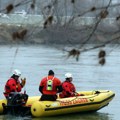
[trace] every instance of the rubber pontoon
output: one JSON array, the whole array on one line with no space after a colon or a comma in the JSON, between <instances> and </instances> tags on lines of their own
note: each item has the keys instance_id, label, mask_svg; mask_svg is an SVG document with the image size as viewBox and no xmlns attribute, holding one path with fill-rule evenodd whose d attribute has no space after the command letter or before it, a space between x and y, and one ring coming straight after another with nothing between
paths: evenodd
<instances>
[{"instance_id":1,"label":"rubber pontoon","mask_svg":"<svg viewBox=\"0 0 120 120\"><path fill-rule=\"evenodd\" d=\"M35 117L52 116L56 115L72 113L83 112L96 111L108 105L111 100L112 100L115 95L115 93L111 91L107 90L101 90L97 91L87 91L79 92L77 93L84 94L84 96L78 96L67 98L60 98L55 101L39 101L40 97L39 96L33 97L29 97L27 103L23 106L22 110L25 114L24 108L28 108L31 115ZM7 105L7 101L4 99L5 100L0 100L0 112L1 114L5 113L5 111L4 106Z\"/></svg>"}]
</instances>

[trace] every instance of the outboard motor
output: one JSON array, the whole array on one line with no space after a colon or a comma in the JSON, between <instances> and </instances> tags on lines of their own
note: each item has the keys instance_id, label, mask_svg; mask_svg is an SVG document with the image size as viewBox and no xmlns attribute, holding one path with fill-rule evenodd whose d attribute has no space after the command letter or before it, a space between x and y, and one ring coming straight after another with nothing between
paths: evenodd
<instances>
[{"instance_id":1,"label":"outboard motor","mask_svg":"<svg viewBox=\"0 0 120 120\"><path fill-rule=\"evenodd\" d=\"M10 93L7 99L7 106L18 106L25 105L26 101L27 103L28 95L26 94L24 94L16 92L11 92L13 93Z\"/></svg>"},{"instance_id":2,"label":"outboard motor","mask_svg":"<svg viewBox=\"0 0 120 120\"><path fill-rule=\"evenodd\" d=\"M25 116L23 115L29 113L30 108L26 107L25 105L27 101L28 97L28 95L26 94L24 94L16 92L11 92L13 93L10 93L7 99L7 103L6 110L8 114L16 115L23 116Z\"/></svg>"}]
</instances>

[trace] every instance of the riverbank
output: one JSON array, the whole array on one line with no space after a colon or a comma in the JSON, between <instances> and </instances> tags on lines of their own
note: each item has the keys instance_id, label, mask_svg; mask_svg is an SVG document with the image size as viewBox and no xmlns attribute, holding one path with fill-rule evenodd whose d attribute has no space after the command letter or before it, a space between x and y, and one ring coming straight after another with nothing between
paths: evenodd
<instances>
[{"instance_id":1,"label":"riverbank","mask_svg":"<svg viewBox=\"0 0 120 120\"><path fill-rule=\"evenodd\" d=\"M44 22L43 17L42 19L40 15L33 16L33 15L22 16L20 15L9 15L8 18L4 18L0 17L1 24L0 25L0 44L17 44L15 43L22 44L61 44L65 45L70 44L72 45L77 44L82 44L87 42L87 44L102 44L110 40L114 37L117 37L119 33L118 31L118 34L113 34L114 32L118 30L118 28L114 18L112 18L106 19L101 21L97 29L95 30L94 31L95 24L98 20L92 17L83 17L76 19L70 23L65 21L68 19L67 17L63 18L63 23L61 20L60 23L57 23L57 22L50 26L48 24L48 27L44 28ZM119 43L119 41L115 42L113 43ZM16 32L22 34L16 34ZM23 34L22 32L23 30ZM24 32L25 30L25 34Z\"/></svg>"}]
</instances>

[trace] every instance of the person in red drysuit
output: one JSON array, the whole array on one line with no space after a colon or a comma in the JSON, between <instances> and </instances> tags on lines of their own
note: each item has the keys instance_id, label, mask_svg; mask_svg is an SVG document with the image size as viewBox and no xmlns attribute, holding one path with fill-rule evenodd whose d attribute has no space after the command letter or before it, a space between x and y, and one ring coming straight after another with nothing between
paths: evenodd
<instances>
[{"instance_id":1,"label":"person in red drysuit","mask_svg":"<svg viewBox=\"0 0 120 120\"><path fill-rule=\"evenodd\" d=\"M15 69L13 72L13 74L10 79L9 78L5 85L4 90L5 90L4 95L7 99L9 95L11 92L21 92L22 88L24 87L26 82L26 78L20 80L22 81L20 83L19 78L21 76L21 72L19 70Z\"/></svg>"},{"instance_id":2,"label":"person in red drysuit","mask_svg":"<svg viewBox=\"0 0 120 120\"><path fill-rule=\"evenodd\" d=\"M57 93L61 92L62 90L61 82L58 78L54 77L54 73L51 69L50 71L49 69L48 76L43 78L40 83L39 87L39 91L43 94L42 95L40 99L40 101L55 101L57 98Z\"/></svg>"},{"instance_id":3,"label":"person in red drysuit","mask_svg":"<svg viewBox=\"0 0 120 120\"><path fill-rule=\"evenodd\" d=\"M65 76L65 80L62 84L63 91L61 91L63 92L59 94L60 98L72 97L75 96L76 90L76 89L73 83L72 84L72 80L73 78L71 73L66 73Z\"/></svg>"}]
</instances>

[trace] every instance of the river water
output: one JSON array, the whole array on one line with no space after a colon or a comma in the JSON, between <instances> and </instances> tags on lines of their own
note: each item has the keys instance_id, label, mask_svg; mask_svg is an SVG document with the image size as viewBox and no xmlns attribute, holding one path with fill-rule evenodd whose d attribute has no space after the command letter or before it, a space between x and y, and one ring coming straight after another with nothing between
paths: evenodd
<instances>
[{"instance_id":1,"label":"river water","mask_svg":"<svg viewBox=\"0 0 120 120\"><path fill-rule=\"evenodd\" d=\"M24 89L25 90L26 90L28 95L31 96L36 96L40 95L38 88L39 86L40 81L42 77L46 76L48 72L50 69L54 70L56 77L60 78L62 82L63 80L64 82L64 75L67 71L72 73L74 77L73 81L78 91L95 90L100 90L98 89L106 90L110 90L114 91L116 95L114 99L111 101L109 105L95 113L89 114L74 114L61 116L57 117L39 118L24 117L24 118L20 117L16 117L5 115L0 115L0 120L7 120L11 119L16 120L23 120L21 119L28 120L26 119L37 120L71 120L117 120L119 119L120 107L120 91L119 93L120 86L119 82L120 76L120 49L118 48L117 48L113 50L109 47L104 48L107 52L106 61L106 65L102 66L98 64L98 57L97 55L100 49L93 50L88 52L85 52L80 55L78 63L74 58L65 59L67 54L60 49L55 49L57 48L41 45L34 46L16 45L15 46L9 45L1 45L0 48L0 78L1 76L0 85L1 85L0 90L0 99L4 98L3 94L4 86L7 80L11 75L12 70L16 68L21 70L22 72L22 76L20 77L26 77L27 79L27 83Z\"/></svg>"}]
</instances>

